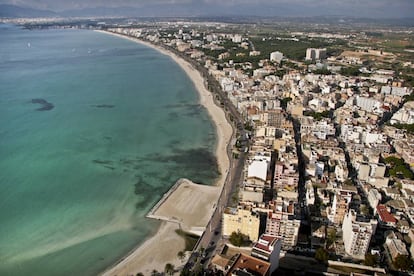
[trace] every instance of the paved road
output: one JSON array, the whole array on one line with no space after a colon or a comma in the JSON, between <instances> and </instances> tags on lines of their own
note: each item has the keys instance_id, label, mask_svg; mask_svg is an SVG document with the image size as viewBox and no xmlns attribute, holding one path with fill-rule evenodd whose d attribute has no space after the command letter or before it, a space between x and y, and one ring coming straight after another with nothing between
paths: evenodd
<instances>
[{"instance_id":1,"label":"paved road","mask_svg":"<svg viewBox=\"0 0 414 276\"><path fill-rule=\"evenodd\" d=\"M214 255L215 250L218 243L221 238L221 220L224 209L228 206L234 192L243 180L242 175L244 164L247 154L241 153L238 159L232 159L230 171L224 185L223 190L217 203L216 208L209 223L207 225L206 229L200 238L198 243L187 263L185 268L191 269L195 265L197 260L199 261L204 258L198 258L200 250L202 247L205 253L205 257L203 261L205 265L209 263L210 258Z\"/></svg>"},{"instance_id":2,"label":"paved road","mask_svg":"<svg viewBox=\"0 0 414 276\"><path fill-rule=\"evenodd\" d=\"M299 217L302 223L306 220L307 216L306 198L305 175L306 164L302 152L301 143L300 122L296 119L290 117L291 122L292 121L294 129L294 135L296 146L296 150L298 158L298 169L299 173L298 190L298 200L300 208L300 212Z\"/></svg>"},{"instance_id":3,"label":"paved road","mask_svg":"<svg viewBox=\"0 0 414 276\"><path fill-rule=\"evenodd\" d=\"M222 192L216 205L216 208L212 216L212 217L191 256L185 266L186 268L190 269L195 265L196 260L201 261L198 257L200 249L204 248L209 259L215 250L217 243L221 237L221 220L224 208L228 206L234 192L235 192L242 182L244 165L247 157L247 153L241 152L239 155L238 159L232 159L232 145L228 145L227 152L230 159L230 172L226 172L227 175ZM237 130L238 134L245 139L246 135L246 131L244 129L244 119L237 109L229 100L226 93L223 92L219 83L213 76L209 74L206 68L185 54L178 51L176 49L163 44L157 44L174 53L188 62L197 69L206 80L206 85L209 91L211 91L213 95L217 105L222 105L227 117L234 125L234 130ZM246 147L249 147L249 140L246 140ZM207 258L204 258L205 264L209 263L208 262Z\"/></svg>"}]
</instances>

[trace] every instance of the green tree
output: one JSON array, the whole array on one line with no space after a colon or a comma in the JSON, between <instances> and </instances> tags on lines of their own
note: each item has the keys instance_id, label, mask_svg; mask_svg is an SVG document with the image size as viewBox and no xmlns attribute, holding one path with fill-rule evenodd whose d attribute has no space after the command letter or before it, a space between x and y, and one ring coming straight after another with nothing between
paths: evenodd
<instances>
[{"instance_id":1,"label":"green tree","mask_svg":"<svg viewBox=\"0 0 414 276\"><path fill-rule=\"evenodd\" d=\"M182 263L185 257L185 253L183 251L179 251L177 254L177 256Z\"/></svg>"},{"instance_id":2,"label":"green tree","mask_svg":"<svg viewBox=\"0 0 414 276\"><path fill-rule=\"evenodd\" d=\"M315 259L319 261L320 262L327 262L329 257L328 251L321 247L317 249L315 255Z\"/></svg>"},{"instance_id":3,"label":"green tree","mask_svg":"<svg viewBox=\"0 0 414 276\"><path fill-rule=\"evenodd\" d=\"M137 276L144 276L144 274L140 272L135 275Z\"/></svg>"},{"instance_id":4,"label":"green tree","mask_svg":"<svg viewBox=\"0 0 414 276\"><path fill-rule=\"evenodd\" d=\"M414 175L410 169L408 164L406 164L402 158L398 158L394 156L390 156L384 159L386 163L390 165L391 167L389 171L390 176L397 177L402 177L406 179L414 179Z\"/></svg>"},{"instance_id":5,"label":"green tree","mask_svg":"<svg viewBox=\"0 0 414 276\"><path fill-rule=\"evenodd\" d=\"M393 262L394 267L399 270L403 270L404 271L409 270L412 265L412 262L408 256L404 255L398 255Z\"/></svg>"},{"instance_id":6,"label":"green tree","mask_svg":"<svg viewBox=\"0 0 414 276\"><path fill-rule=\"evenodd\" d=\"M330 118L331 116L331 112L327 110L322 112L309 111L305 111L304 114L306 116L312 116L315 120L319 121L323 118Z\"/></svg>"},{"instance_id":7,"label":"green tree","mask_svg":"<svg viewBox=\"0 0 414 276\"><path fill-rule=\"evenodd\" d=\"M402 183L401 182L397 182L393 185L398 189L401 190L402 188Z\"/></svg>"},{"instance_id":8,"label":"green tree","mask_svg":"<svg viewBox=\"0 0 414 276\"><path fill-rule=\"evenodd\" d=\"M180 272L180 276L188 276L192 275L190 270L186 268L185 268Z\"/></svg>"},{"instance_id":9,"label":"green tree","mask_svg":"<svg viewBox=\"0 0 414 276\"><path fill-rule=\"evenodd\" d=\"M328 248L336 242L336 229L330 229L329 231L328 229L327 240L326 247Z\"/></svg>"},{"instance_id":10,"label":"green tree","mask_svg":"<svg viewBox=\"0 0 414 276\"><path fill-rule=\"evenodd\" d=\"M413 134L414 132L414 124L398 124L398 123L391 126L398 128L399 129L404 129L409 133Z\"/></svg>"},{"instance_id":11,"label":"green tree","mask_svg":"<svg viewBox=\"0 0 414 276\"><path fill-rule=\"evenodd\" d=\"M358 112L356 111L354 111L353 114L353 118L360 118L360 116Z\"/></svg>"},{"instance_id":12,"label":"green tree","mask_svg":"<svg viewBox=\"0 0 414 276\"><path fill-rule=\"evenodd\" d=\"M358 67L342 67L340 71L341 75L348 76L357 76L361 74L361 72L360 72Z\"/></svg>"},{"instance_id":13,"label":"green tree","mask_svg":"<svg viewBox=\"0 0 414 276\"><path fill-rule=\"evenodd\" d=\"M289 102L293 99L289 97L287 97L283 98L281 101L280 99L281 107L285 110L286 110L288 103Z\"/></svg>"},{"instance_id":14,"label":"green tree","mask_svg":"<svg viewBox=\"0 0 414 276\"><path fill-rule=\"evenodd\" d=\"M244 129L248 131L252 131L253 129L253 125L252 125L248 122L246 122L244 126Z\"/></svg>"},{"instance_id":15,"label":"green tree","mask_svg":"<svg viewBox=\"0 0 414 276\"><path fill-rule=\"evenodd\" d=\"M165 266L164 270L165 274L169 275L173 275L174 274L174 270L175 268L173 264L169 263L168 262Z\"/></svg>"},{"instance_id":16,"label":"green tree","mask_svg":"<svg viewBox=\"0 0 414 276\"><path fill-rule=\"evenodd\" d=\"M153 271L152 269L151 275L153 276L157 276L159 274L157 270L155 268Z\"/></svg>"},{"instance_id":17,"label":"green tree","mask_svg":"<svg viewBox=\"0 0 414 276\"><path fill-rule=\"evenodd\" d=\"M244 241L246 236L239 232L232 232L229 238L229 240L231 244L239 247L243 245Z\"/></svg>"},{"instance_id":18,"label":"green tree","mask_svg":"<svg viewBox=\"0 0 414 276\"><path fill-rule=\"evenodd\" d=\"M313 72L316 74L324 75L328 75L332 74L331 71L330 72L327 68L323 67L325 68L318 69Z\"/></svg>"}]
</instances>

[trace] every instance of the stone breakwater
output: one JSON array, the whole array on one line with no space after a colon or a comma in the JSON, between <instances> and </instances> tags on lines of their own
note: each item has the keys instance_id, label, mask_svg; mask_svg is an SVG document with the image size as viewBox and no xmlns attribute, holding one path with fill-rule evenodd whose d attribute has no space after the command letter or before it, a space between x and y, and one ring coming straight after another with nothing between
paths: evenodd
<instances>
[{"instance_id":1,"label":"stone breakwater","mask_svg":"<svg viewBox=\"0 0 414 276\"><path fill-rule=\"evenodd\" d=\"M190 180L182 179L177 180L175 184L167 191L157 203L158 204L155 204L147 214L146 217L149 218L157 219L161 219L160 217L155 215L156 212L161 205L169 198L172 193L174 193L181 184L186 182ZM169 219L164 219L167 220Z\"/></svg>"}]
</instances>

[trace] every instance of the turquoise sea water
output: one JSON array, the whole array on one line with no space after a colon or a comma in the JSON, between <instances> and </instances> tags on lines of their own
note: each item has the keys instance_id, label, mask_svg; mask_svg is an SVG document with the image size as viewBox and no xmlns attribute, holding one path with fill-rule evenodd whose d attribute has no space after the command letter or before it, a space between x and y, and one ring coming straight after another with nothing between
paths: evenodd
<instances>
[{"instance_id":1,"label":"turquoise sea water","mask_svg":"<svg viewBox=\"0 0 414 276\"><path fill-rule=\"evenodd\" d=\"M85 30L62 30L30 31L7 25L0 25L0 275L94 275L113 263L154 232L158 226L158 222L143 218L146 213L179 177L187 177L197 182L212 183L217 176L216 160L213 155L216 140L214 127L205 110L198 103L198 96L192 83L179 66L168 57L142 45L110 35Z\"/></svg>"}]
</instances>

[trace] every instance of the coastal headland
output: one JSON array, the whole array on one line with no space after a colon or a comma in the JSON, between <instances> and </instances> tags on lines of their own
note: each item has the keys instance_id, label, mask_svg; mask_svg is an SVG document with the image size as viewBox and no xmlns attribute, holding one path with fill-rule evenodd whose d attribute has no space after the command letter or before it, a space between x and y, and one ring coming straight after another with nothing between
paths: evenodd
<instances>
[{"instance_id":1,"label":"coastal headland","mask_svg":"<svg viewBox=\"0 0 414 276\"><path fill-rule=\"evenodd\" d=\"M160 202L153 207L146 217L163 221L157 232L113 266L101 274L106 276L117 275L134 275L139 272L149 276L153 270L163 271L166 263L173 264L177 269L184 264L177 256L178 252L184 250L186 241L175 232L178 228L188 232L203 232L210 219L218 200L229 170L230 162L227 149L233 133L232 125L228 122L224 111L214 103L213 95L204 86L204 80L200 73L187 62L166 49L135 38L109 32L99 31L104 33L113 35L139 43L150 47L171 58L181 67L192 81L199 95L199 101L207 110L209 115L216 126L217 142L215 153L220 174L214 186L210 186L195 184L186 179L181 179L161 198Z\"/></svg>"}]
</instances>

